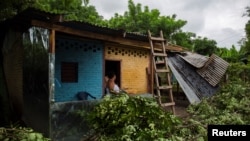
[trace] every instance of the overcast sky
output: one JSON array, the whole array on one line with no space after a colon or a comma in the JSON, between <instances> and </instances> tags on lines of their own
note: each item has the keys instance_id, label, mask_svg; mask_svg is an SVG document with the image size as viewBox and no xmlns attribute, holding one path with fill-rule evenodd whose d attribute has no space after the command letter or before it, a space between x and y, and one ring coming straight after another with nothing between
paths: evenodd
<instances>
[{"instance_id":1,"label":"overcast sky","mask_svg":"<svg viewBox=\"0 0 250 141\"><path fill-rule=\"evenodd\" d=\"M237 42L241 39L245 37L245 33L244 29L249 17L241 17L246 11L245 7L250 5L250 0L133 0L135 4L140 3L142 4L142 8L147 5L151 9L158 9L162 16L169 16L175 14L177 15L177 19L186 20L187 24L181 30L195 33L199 36L203 37L207 37L208 39L212 39L216 41L218 46L230 48L234 44L238 50L239 48ZM97 11L101 15L106 19L113 17L115 13L120 13L118 14L123 15L125 11L128 11L128 0L90 0L90 5L95 6Z\"/></svg>"}]
</instances>

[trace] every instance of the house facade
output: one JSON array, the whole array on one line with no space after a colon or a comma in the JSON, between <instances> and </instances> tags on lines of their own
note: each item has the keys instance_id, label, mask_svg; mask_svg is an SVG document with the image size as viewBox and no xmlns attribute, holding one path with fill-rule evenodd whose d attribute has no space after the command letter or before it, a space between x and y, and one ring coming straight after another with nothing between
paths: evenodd
<instances>
[{"instance_id":1,"label":"house facade","mask_svg":"<svg viewBox=\"0 0 250 141\"><path fill-rule=\"evenodd\" d=\"M90 130L85 120L75 115L75 111L82 110L87 112L91 110L93 104L102 98L105 90L105 83L104 76L110 71L114 71L117 77L116 82L119 87L131 94L153 94L153 89L152 60L148 36L140 34L127 32L122 30L112 29L77 21L63 21L63 16L60 14L51 13L29 8L11 19L0 23L1 51L0 77L1 95L7 101L6 107L12 107L16 117L24 121L26 125L54 140L79 140ZM181 53L184 48L174 45L169 45L165 48L174 52L169 53L168 59L170 68L188 99L190 103L199 102L201 98L213 95L217 91L219 81L223 76L229 64L219 57L214 55L209 58L192 53ZM78 93L88 94L79 99ZM156 48L160 46L155 44Z\"/></svg>"},{"instance_id":2,"label":"house facade","mask_svg":"<svg viewBox=\"0 0 250 141\"><path fill-rule=\"evenodd\" d=\"M2 62L1 66L4 70L2 74L5 78L6 88L7 93L2 94L7 97L20 118L24 121L26 125L54 140L72 140L72 138L81 138L88 130L85 123L79 124L83 120L74 116L73 112L80 109L88 111L93 103L97 100L101 99L104 93L105 87L104 76L109 71L114 71L117 76L117 84L130 94L147 94L151 92L149 77L151 66L150 49L147 36L133 33L128 33L122 30L111 29L76 21L62 21L62 15L42 11L30 8L24 11L12 19L1 23L1 35ZM88 96L85 100L81 100L76 96L80 92L86 92L93 97Z\"/></svg>"}]
</instances>

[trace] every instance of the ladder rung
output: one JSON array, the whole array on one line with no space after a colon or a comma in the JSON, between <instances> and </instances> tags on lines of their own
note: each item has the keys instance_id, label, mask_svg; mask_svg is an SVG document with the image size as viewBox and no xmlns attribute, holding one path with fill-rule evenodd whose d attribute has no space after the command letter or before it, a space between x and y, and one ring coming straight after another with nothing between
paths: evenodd
<instances>
[{"instance_id":1,"label":"ladder rung","mask_svg":"<svg viewBox=\"0 0 250 141\"><path fill-rule=\"evenodd\" d=\"M159 69L155 70L156 73L169 72L169 70L167 69Z\"/></svg>"},{"instance_id":2,"label":"ladder rung","mask_svg":"<svg viewBox=\"0 0 250 141\"><path fill-rule=\"evenodd\" d=\"M156 41L165 41L165 39L160 37L152 37L149 39Z\"/></svg>"},{"instance_id":3,"label":"ladder rung","mask_svg":"<svg viewBox=\"0 0 250 141\"><path fill-rule=\"evenodd\" d=\"M175 102L171 102L167 103L163 103L160 105L164 107L169 106L174 106L175 104Z\"/></svg>"},{"instance_id":4,"label":"ladder rung","mask_svg":"<svg viewBox=\"0 0 250 141\"><path fill-rule=\"evenodd\" d=\"M161 53L153 53L153 56L160 56L167 57L167 54Z\"/></svg>"},{"instance_id":5,"label":"ladder rung","mask_svg":"<svg viewBox=\"0 0 250 141\"><path fill-rule=\"evenodd\" d=\"M173 87L171 86L158 86L159 89L171 89Z\"/></svg>"},{"instance_id":6,"label":"ladder rung","mask_svg":"<svg viewBox=\"0 0 250 141\"><path fill-rule=\"evenodd\" d=\"M156 64L165 64L165 62L163 61L156 61Z\"/></svg>"}]
</instances>

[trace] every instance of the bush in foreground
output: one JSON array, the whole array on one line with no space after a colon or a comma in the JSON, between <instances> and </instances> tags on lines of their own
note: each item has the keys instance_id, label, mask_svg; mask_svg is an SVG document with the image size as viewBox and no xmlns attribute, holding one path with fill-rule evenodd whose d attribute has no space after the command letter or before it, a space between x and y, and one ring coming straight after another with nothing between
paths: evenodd
<instances>
[{"instance_id":1,"label":"bush in foreground","mask_svg":"<svg viewBox=\"0 0 250 141\"><path fill-rule=\"evenodd\" d=\"M45 137L40 133L34 132L33 129L28 128L24 127L14 127L8 128L4 127L0 127L0 140L3 141L51 141L51 140Z\"/></svg>"},{"instance_id":2,"label":"bush in foreground","mask_svg":"<svg viewBox=\"0 0 250 141\"><path fill-rule=\"evenodd\" d=\"M119 141L133 141L140 140L138 141L147 140L164 140L167 138L171 138L177 126L181 124L181 120L177 117L161 108L157 102L152 98L143 97L137 96L129 96L124 94L117 96L106 96L101 102L97 104L92 112L88 116L88 120L94 131L91 136L95 136L98 140ZM90 136L84 139L89 141Z\"/></svg>"}]
</instances>

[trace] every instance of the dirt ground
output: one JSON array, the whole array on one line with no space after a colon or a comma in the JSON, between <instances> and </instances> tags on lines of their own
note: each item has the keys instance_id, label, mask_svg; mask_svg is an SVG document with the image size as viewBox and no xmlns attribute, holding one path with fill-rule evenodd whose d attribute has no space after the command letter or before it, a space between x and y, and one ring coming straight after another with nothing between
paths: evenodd
<instances>
[{"instance_id":1,"label":"dirt ground","mask_svg":"<svg viewBox=\"0 0 250 141\"><path fill-rule=\"evenodd\" d=\"M176 103L175 107L175 111L176 115L180 117L184 117L188 116L188 114L186 110L187 106L188 108L189 102L186 100L176 100L175 103Z\"/></svg>"},{"instance_id":2,"label":"dirt ground","mask_svg":"<svg viewBox=\"0 0 250 141\"><path fill-rule=\"evenodd\" d=\"M189 102L187 99L188 98L182 97L184 98L180 98L176 97L178 98L174 98L175 104L175 115L177 115L179 117L183 118L187 116L188 116L188 114L186 110L186 109L190 103ZM166 107L166 110L172 111L171 108L172 107Z\"/></svg>"}]
</instances>

